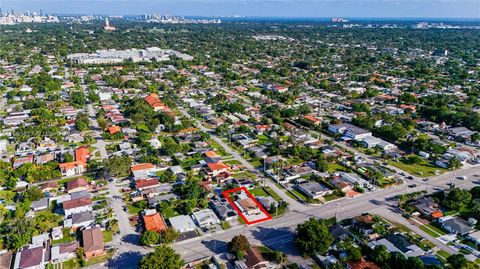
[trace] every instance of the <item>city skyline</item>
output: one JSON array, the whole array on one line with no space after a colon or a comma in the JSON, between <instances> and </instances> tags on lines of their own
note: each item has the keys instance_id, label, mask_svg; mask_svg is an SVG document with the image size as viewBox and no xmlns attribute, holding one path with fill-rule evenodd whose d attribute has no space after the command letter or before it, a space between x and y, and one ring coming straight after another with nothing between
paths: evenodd
<instances>
[{"instance_id":1,"label":"city skyline","mask_svg":"<svg viewBox=\"0 0 480 269\"><path fill-rule=\"evenodd\" d=\"M448 0L444 1L432 0L419 1L409 0L368 0L354 1L344 0L340 1L320 0L272 0L268 1L252 0L236 0L232 1L218 0L194 0L164 1L128 0L122 1L100 0L77 0L73 1L57 0L40 0L36 1L18 0L3 0L0 5L4 11L11 10L22 11L37 11L41 9L46 13L59 14L81 14L136 15L156 13L185 16L231 16L254 17L307 17L314 18L337 17L362 18L458 18L480 19L480 2L468 0Z\"/></svg>"}]
</instances>

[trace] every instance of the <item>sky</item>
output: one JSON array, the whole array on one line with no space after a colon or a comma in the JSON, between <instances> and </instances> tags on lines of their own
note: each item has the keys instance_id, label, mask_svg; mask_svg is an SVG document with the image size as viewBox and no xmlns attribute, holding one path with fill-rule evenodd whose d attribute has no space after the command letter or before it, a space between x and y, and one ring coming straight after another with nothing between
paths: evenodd
<instances>
[{"instance_id":1,"label":"sky","mask_svg":"<svg viewBox=\"0 0 480 269\"><path fill-rule=\"evenodd\" d=\"M36 11L43 9L44 13L68 14L136 15L157 13L170 15L189 16L237 16L260 17L314 17L319 18L334 17L357 18L469 18L480 19L480 0L0 0L3 10L30 11Z\"/></svg>"}]
</instances>

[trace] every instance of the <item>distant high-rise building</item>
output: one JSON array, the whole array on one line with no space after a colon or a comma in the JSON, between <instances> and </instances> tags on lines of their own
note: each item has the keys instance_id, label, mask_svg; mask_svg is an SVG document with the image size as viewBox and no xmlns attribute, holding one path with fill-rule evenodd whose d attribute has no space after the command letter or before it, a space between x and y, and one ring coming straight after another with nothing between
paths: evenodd
<instances>
[{"instance_id":1,"label":"distant high-rise building","mask_svg":"<svg viewBox=\"0 0 480 269\"><path fill-rule=\"evenodd\" d=\"M115 27L111 26L110 25L109 20L107 17L105 20L104 30L109 31L115 31L116 29Z\"/></svg>"}]
</instances>

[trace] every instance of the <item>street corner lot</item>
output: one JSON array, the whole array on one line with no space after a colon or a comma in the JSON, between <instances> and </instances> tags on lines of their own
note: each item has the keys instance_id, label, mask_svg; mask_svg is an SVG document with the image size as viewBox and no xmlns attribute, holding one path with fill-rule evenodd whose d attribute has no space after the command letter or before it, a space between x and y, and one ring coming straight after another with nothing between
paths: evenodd
<instances>
[{"instance_id":1,"label":"street corner lot","mask_svg":"<svg viewBox=\"0 0 480 269\"><path fill-rule=\"evenodd\" d=\"M255 198L245 187L241 187L232 189L222 192L223 195L237 212L239 216L243 219L246 224L249 225L271 220L272 218L259 202ZM234 196L235 201L231 198Z\"/></svg>"}]
</instances>

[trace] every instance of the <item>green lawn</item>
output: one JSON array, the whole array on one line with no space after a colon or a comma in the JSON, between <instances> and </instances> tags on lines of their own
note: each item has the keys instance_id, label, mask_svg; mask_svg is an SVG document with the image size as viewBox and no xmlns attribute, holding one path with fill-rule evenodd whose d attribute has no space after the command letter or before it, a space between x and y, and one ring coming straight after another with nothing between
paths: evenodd
<instances>
[{"instance_id":1,"label":"green lawn","mask_svg":"<svg viewBox=\"0 0 480 269\"><path fill-rule=\"evenodd\" d=\"M294 193L301 199L305 201L309 200L304 194L299 191L298 191L294 189L289 190ZM296 197L295 199L297 199Z\"/></svg>"},{"instance_id":2,"label":"green lawn","mask_svg":"<svg viewBox=\"0 0 480 269\"><path fill-rule=\"evenodd\" d=\"M251 190L250 191L251 194L256 197L259 196L270 196L260 187L256 187L258 188L255 188Z\"/></svg>"},{"instance_id":3,"label":"green lawn","mask_svg":"<svg viewBox=\"0 0 480 269\"><path fill-rule=\"evenodd\" d=\"M276 193L271 188L267 186L265 186L264 189L266 193L271 196L278 202L282 200L280 196Z\"/></svg>"},{"instance_id":4,"label":"green lawn","mask_svg":"<svg viewBox=\"0 0 480 269\"><path fill-rule=\"evenodd\" d=\"M443 261L441 262L446 262L447 258L451 255L446 252L447 251L442 250L438 250L436 254L437 257L441 260Z\"/></svg>"},{"instance_id":5,"label":"green lawn","mask_svg":"<svg viewBox=\"0 0 480 269\"><path fill-rule=\"evenodd\" d=\"M439 237L444 235L448 233L441 228L436 225L432 224L421 225L420 228L421 230L434 237Z\"/></svg>"},{"instance_id":6,"label":"green lawn","mask_svg":"<svg viewBox=\"0 0 480 269\"><path fill-rule=\"evenodd\" d=\"M103 231L103 234L104 242L111 242L113 238L113 232L111 231Z\"/></svg>"},{"instance_id":7,"label":"green lawn","mask_svg":"<svg viewBox=\"0 0 480 269\"><path fill-rule=\"evenodd\" d=\"M437 170L441 173L443 173L447 171L447 170L429 163L425 159L422 163L418 164L412 163L413 164L407 163L402 160L397 161L387 160L388 164L396 167L410 174L425 177L431 176L435 176L435 171Z\"/></svg>"},{"instance_id":8,"label":"green lawn","mask_svg":"<svg viewBox=\"0 0 480 269\"><path fill-rule=\"evenodd\" d=\"M235 173L234 172L233 177L238 178L254 179L258 177L254 174L247 171L243 171L241 172Z\"/></svg>"},{"instance_id":9,"label":"green lawn","mask_svg":"<svg viewBox=\"0 0 480 269\"><path fill-rule=\"evenodd\" d=\"M144 209L135 206L133 205L128 205L128 209L129 211L128 213L133 215L137 215Z\"/></svg>"},{"instance_id":10,"label":"green lawn","mask_svg":"<svg viewBox=\"0 0 480 269\"><path fill-rule=\"evenodd\" d=\"M222 220L221 225L224 230L230 229L231 227L229 222L227 221L223 221Z\"/></svg>"},{"instance_id":11,"label":"green lawn","mask_svg":"<svg viewBox=\"0 0 480 269\"><path fill-rule=\"evenodd\" d=\"M52 241L52 245L63 243L67 243L72 242L76 240L76 238L71 236L70 234L70 230L69 228L65 228L62 230L63 234L63 238L58 240L54 240Z\"/></svg>"},{"instance_id":12,"label":"green lawn","mask_svg":"<svg viewBox=\"0 0 480 269\"><path fill-rule=\"evenodd\" d=\"M337 163L330 163L332 164L328 164L328 172L333 173L333 172L342 171L346 171L346 168L343 166Z\"/></svg>"},{"instance_id":13,"label":"green lawn","mask_svg":"<svg viewBox=\"0 0 480 269\"><path fill-rule=\"evenodd\" d=\"M262 134L263 135L258 135L257 137L258 141L258 144L261 145L268 143L269 140L268 137Z\"/></svg>"}]
</instances>

